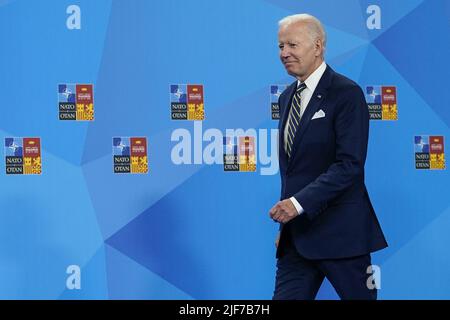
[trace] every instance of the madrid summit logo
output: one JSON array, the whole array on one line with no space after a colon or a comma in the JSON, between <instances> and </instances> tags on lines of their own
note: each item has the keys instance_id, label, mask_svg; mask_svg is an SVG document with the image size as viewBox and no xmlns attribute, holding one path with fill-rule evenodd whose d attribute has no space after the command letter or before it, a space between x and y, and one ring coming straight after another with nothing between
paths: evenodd
<instances>
[{"instance_id":1,"label":"madrid summit logo","mask_svg":"<svg viewBox=\"0 0 450 320\"><path fill-rule=\"evenodd\" d=\"M204 107L204 94L203 85L177 84L171 84L170 87L170 94L171 116L171 120L204 120L205 116Z\"/></svg>"},{"instance_id":2,"label":"madrid summit logo","mask_svg":"<svg viewBox=\"0 0 450 320\"><path fill-rule=\"evenodd\" d=\"M59 120L94 121L94 109L93 88L93 84L58 84L58 91Z\"/></svg>"},{"instance_id":3,"label":"madrid summit logo","mask_svg":"<svg viewBox=\"0 0 450 320\"><path fill-rule=\"evenodd\" d=\"M114 173L129 173L144 174L148 172L147 138L143 137L113 137L113 165Z\"/></svg>"},{"instance_id":4,"label":"madrid summit logo","mask_svg":"<svg viewBox=\"0 0 450 320\"><path fill-rule=\"evenodd\" d=\"M41 157L41 149L40 138L29 138L7 137L5 140L6 173L7 174L23 174L27 175L34 174L41 174L42 170Z\"/></svg>"},{"instance_id":5,"label":"madrid summit logo","mask_svg":"<svg viewBox=\"0 0 450 320\"><path fill-rule=\"evenodd\" d=\"M436 136L420 135L415 137L415 165L416 169L445 169L444 139L444 136Z\"/></svg>"},{"instance_id":6,"label":"madrid summit logo","mask_svg":"<svg viewBox=\"0 0 450 320\"><path fill-rule=\"evenodd\" d=\"M279 120L280 118L278 101L279 97L283 91L287 88L287 85L271 85L270 88L270 103L272 120Z\"/></svg>"},{"instance_id":7,"label":"madrid summit logo","mask_svg":"<svg viewBox=\"0 0 450 320\"><path fill-rule=\"evenodd\" d=\"M231 171L252 172L256 171L255 141L255 137L248 136L240 137L231 136L223 137L224 146L223 155L224 171ZM238 140L238 144L235 143L235 140Z\"/></svg>"},{"instance_id":8,"label":"madrid summit logo","mask_svg":"<svg viewBox=\"0 0 450 320\"><path fill-rule=\"evenodd\" d=\"M371 121L372 120L398 120L397 98L395 86L366 86L366 90L365 95Z\"/></svg>"}]
</instances>

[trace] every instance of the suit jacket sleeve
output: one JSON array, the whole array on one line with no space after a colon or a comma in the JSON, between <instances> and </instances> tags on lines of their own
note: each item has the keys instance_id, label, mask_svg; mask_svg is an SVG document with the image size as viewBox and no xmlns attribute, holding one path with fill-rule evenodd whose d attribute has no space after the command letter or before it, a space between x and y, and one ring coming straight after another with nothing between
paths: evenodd
<instances>
[{"instance_id":1,"label":"suit jacket sleeve","mask_svg":"<svg viewBox=\"0 0 450 320\"><path fill-rule=\"evenodd\" d=\"M369 122L369 115L363 92L359 86L355 85L343 90L338 97L333 123L335 132L335 160L329 167L327 171L320 175L312 182L294 195L305 211L306 216L310 219L312 219L325 210L329 202L345 192L353 183L364 179L364 167L367 150Z\"/></svg>"}]
</instances>

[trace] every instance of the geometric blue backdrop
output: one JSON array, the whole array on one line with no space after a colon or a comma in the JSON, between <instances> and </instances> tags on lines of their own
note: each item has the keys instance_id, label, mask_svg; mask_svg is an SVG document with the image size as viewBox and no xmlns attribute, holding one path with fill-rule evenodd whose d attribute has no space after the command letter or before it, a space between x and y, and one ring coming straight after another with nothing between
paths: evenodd
<instances>
[{"instance_id":1,"label":"geometric blue backdrop","mask_svg":"<svg viewBox=\"0 0 450 320\"><path fill-rule=\"evenodd\" d=\"M375 0L319 1L271 0L113 1L109 0L49 1L0 0L0 137L41 137L42 175L6 175L4 159L0 169L0 299L270 299L273 291L276 260L274 242L279 227L268 216L268 210L279 200L280 180L278 173L263 176L259 164L256 172L225 172L220 164L174 164L171 154L176 143L171 138L178 128L191 133L192 143L204 148L210 143L202 140L199 130L254 129L271 140L278 123L270 118L269 91L270 84L290 84L293 80L286 73L278 58L277 22L286 15L303 12L313 14L323 22L328 35L326 63L364 87L370 85L393 85L397 88L398 121L371 121L365 182L390 247L373 255L373 263L381 267L380 299L450 299L450 256L448 252L450 215L448 170L416 170L414 164L414 135L441 135L448 146L450 114L447 98L450 48L450 2L442 0ZM93 83L95 121L58 121L58 83ZM112 140L114 136L148 137L149 174L114 174L112 168ZM169 84L203 84L206 120L199 122L170 120ZM81 269L81 290L66 289L66 267L77 264ZM366 25L367 6L377 4L381 10L381 29L369 30ZM69 30L66 25L68 5L77 4L81 10L81 29ZM336 299L337 295L329 283L325 281L317 298Z\"/></svg>"}]
</instances>

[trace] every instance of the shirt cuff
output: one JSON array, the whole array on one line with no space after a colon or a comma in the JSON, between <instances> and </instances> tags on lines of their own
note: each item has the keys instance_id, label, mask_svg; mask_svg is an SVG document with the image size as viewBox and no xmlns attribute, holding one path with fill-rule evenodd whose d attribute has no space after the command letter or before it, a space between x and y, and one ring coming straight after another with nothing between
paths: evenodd
<instances>
[{"instance_id":1,"label":"shirt cuff","mask_svg":"<svg viewBox=\"0 0 450 320\"><path fill-rule=\"evenodd\" d=\"M289 198L293 204L297 211L299 215L303 213L304 211L304 210L297 200L296 199L295 197L290 197L292 198Z\"/></svg>"}]
</instances>

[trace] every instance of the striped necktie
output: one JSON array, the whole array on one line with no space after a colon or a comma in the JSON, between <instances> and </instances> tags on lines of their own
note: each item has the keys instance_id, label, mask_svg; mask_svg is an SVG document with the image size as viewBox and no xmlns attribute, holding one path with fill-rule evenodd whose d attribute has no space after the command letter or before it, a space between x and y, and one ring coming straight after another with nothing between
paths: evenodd
<instances>
[{"instance_id":1,"label":"striped necktie","mask_svg":"<svg viewBox=\"0 0 450 320\"><path fill-rule=\"evenodd\" d=\"M299 125L300 121L301 109L301 93L306 87L305 83L301 83L298 87L293 97L291 106L289 114L289 121L287 125L288 126L287 143L287 154L289 159L290 159L296 132L297 132Z\"/></svg>"}]
</instances>

